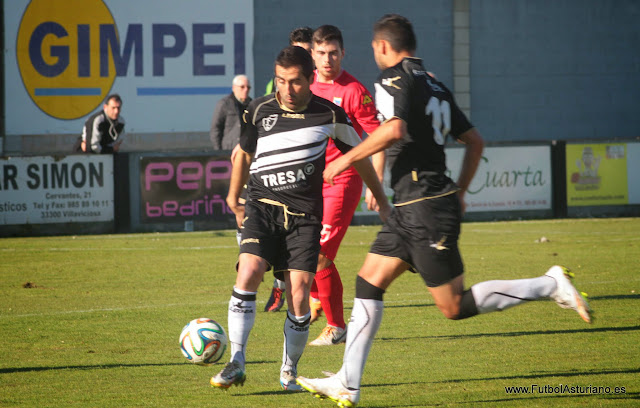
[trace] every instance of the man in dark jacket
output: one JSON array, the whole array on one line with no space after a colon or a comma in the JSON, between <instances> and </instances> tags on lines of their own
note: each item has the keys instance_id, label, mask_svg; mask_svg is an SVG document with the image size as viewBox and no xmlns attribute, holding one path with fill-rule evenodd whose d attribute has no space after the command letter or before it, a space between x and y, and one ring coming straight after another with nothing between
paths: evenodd
<instances>
[{"instance_id":1,"label":"man in dark jacket","mask_svg":"<svg viewBox=\"0 0 640 408\"><path fill-rule=\"evenodd\" d=\"M107 97L102 110L91 115L85 122L80 140L80 147L79 151L87 153L98 153L109 154L118 152L123 140L125 123L124 118L120 115L122 103L121 97L117 94L112 94Z\"/></svg>"},{"instance_id":2,"label":"man in dark jacket","mask_svg":"<svg viewBox=\"0 0 640 408\"><path fill-rule=\"evenodd\" d=\"M214 150L231 150L239 143L240 127L240 119L244 110L252 99L248 96L250 85L248 78L244 75L238 75L233 79L232 86L232 93L220 100L215 107L210 132L210 138L212 142Z\"/></svg>"}]
</instances>

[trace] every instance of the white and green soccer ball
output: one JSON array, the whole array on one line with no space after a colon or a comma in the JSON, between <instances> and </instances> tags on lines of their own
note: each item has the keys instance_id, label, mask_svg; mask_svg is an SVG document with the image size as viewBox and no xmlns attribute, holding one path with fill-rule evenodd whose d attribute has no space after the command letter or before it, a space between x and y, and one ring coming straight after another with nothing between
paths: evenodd
<instances>
[{"instance_id":1,"label":"white and green soccer ball","mask_svg":"<svg viewBox=\"0 0 640 408\"><path fill-rule=\"evenodd\" d=\"M218 361L223 355L227 346L227 336L222 326L214 320L207 318L199 318L191 321L183 328L179 338L180 348L183 354L190 362L200 365L209 365Z\"/></svg>"}]
</instances>

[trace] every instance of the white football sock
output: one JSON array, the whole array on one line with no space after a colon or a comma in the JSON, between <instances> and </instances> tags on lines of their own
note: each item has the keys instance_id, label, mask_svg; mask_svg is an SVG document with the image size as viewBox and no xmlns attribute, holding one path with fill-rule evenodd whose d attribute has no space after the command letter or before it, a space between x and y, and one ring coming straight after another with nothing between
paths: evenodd
<instances>
[{"instance_id":1,"label":"white football sock","mask_svg":"<svg viewBox=\"0 0 640 408\"><path fill-rule=\"evenodd\" d=\"M302 355L308 339L309 334L310 316L310 312L303 316L295 316L288 311L284 326L284 340L283 363L280 371L292 371L297 374L297 363Z\"/></svg>"},{"instance_id":2,"label":"white football sock","mask_svg":"<svg viewBox=\"0 0 640 408\"><path fill-rule=\"evenodd\" d=\"M229 337L231 357L230 361L237 361L244 367L245 362L246 346L250 332L255 322L256 303L255 298L257 292L251 292L235 289L229 303L228 316L228 321Z\"/></svg>"},{"instance_id":3,"label":"white football sock","mask_svg":"<svg viewBox=\"0 0 640 408\"><path fill-rule=\"evenodd\" d=\"M481 282L472 286L471 290L479 313L485 313L504 310L522 303L548 297L556 290L556 280L548 276L542 276L537 278L514 280L497 280Z\"/></svg>"},{"instance_id":4,"label":"white football sock","mask_svg":"<svg viewBox=\"0 0 640 408\"><path fill-rule=\"evenodd\" d=\"M346 344L342 367L337 375L344 385L351 389L359 389L365 364L374 338L380 326L383 316L384 302L379 300L355 298L351 316L348 326Z\"/></svg>"}]
</instances>

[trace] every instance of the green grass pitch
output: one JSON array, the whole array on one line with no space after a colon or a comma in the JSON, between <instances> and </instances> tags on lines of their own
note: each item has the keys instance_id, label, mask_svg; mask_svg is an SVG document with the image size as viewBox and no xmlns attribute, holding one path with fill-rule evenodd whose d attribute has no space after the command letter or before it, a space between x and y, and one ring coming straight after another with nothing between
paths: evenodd
<instances>
[{"instance_id":1,"label":"green grass pitch","mask_svg":"<svg viewBox=\"0 0 640 408\"><path fill-rule=\"evenodd\" d=\"M0 239L0 407L331 407L331 402L318 400L306 393L289 394L281 390L278 382L282 353L284 312L262 313L273 280L269 273L258 294L258 316L248 344L247 383L224 392L210 387L209 378L222 368L222 361L210 367L192 366L180 353L177 339L183 326L194 317L211 317L227 327L227 306L235 276L237 250L234 231ZM499 313L483 315L462 321L449 321L438 311L419 276L405 272L385 294L385 315L365 370L360 407L426 407L433 406L500 407L560 406L565 407L640 406L640 218L470 223L463 224L461 246L466 268L466 286L483 280L525 278L541 275L553 264L565 265L576 273L576 287L588 294L596 316L593 325L585 324L575 312L559 308L553 301L537 301ZM350 314L357 272L379 227L351 227L336 259L344 284L346 318ZM307 348L299 365L299 374L309 377L321 376L323 371L337 371L341 365L344 345ZM535 393L507 393L507 387L535 387ZM311 325L310 341L321 332L324 321Z\"/></svg>"}]
</instances>

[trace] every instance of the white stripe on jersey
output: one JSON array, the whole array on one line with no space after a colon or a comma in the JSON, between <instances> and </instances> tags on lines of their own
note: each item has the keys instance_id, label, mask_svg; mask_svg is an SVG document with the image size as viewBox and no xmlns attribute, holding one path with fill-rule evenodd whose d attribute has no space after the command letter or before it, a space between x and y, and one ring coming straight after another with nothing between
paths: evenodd
<instances>
[{"instance_id":1,"label":"white stripe on jersey","mask_svg":"<svg viewBox=\"0 0 640 408\"><path fill-rule=\"evenodd\" d=\"M302 158L302 159L285 162L273 163L275 164L264 166L256 166L255 163L250 167L250 174L253 174L265 171L269 171L275 169L281 168L304 163L310 163L324 155L324 147L321 152L313 156Z\"/></svg>"},{"instance_id":2,"label":"white stripe on jersey","mask_svg":"<svg viewBox=\"0 0 640 408\"><path fill-rule=\"evenodd\" d=\"M375 90L375 102L376 108L383 118L380 122L388 120L394 116L394 97L385 90L381 84L376 83L374 84Z\"/></svg>"},{"instance_id":3,"label":"white stripe on jersey","mask_svg":"<svg viewBox=\"0 0 640 408\"><path fill-rule=\"evenodd\" d=\"M292 153L306 152L302 158L300 154L290 154L286 153L273 155L268 157L269 160L263 159L258 159L251 165L250 170L251 174L259 172L266 171L299 164L311 162L323 156L325 152L327 142L325 141L318 148L301 150Z\"/></svg>"},{"instance_id":4,"label":"white stripe on jersey","mask_svg":"<svg viewBox=\"0 0 640 408\"><path fill-rule=\"evenodd\" d=\"M333 114L333 122L335 125L335 139L338 139L349 145L353 147L357 145L362 141L361 139L353 127L350 120L349 116L345 115L348 125L343 123L336 123L336 117L335 110L330 106L322 102L318 99L315 99L316 103L327 107Z\"/></svg>"},{"instance_id":5,"label":"white stripe on jersey","mask_svg":"<svg viewBox=\"0 0 640 408\"><path fill-rule=\"evenodd\" d=\"M276 133L269 136L265 136L258 139L255 155L255 159L250 168L250 174L313 161L322 156L325 152L328 138L333 137L351 146L356 146L361 140L351 125L340 123L335 123Z\"/></svg>"},{"instance_id":6,"label":"white stripe on jersey","mask_svg":"<svg viewBox=\"0 0 640 408\"><path fill-rule=\"evenodd\" d=\"M339 140L352 147L356 146L362 142L362 140L359 136L355 130L351 125L343 123L335 123L335 132L336 140Z\"/></svg>"},{"instance_id":7,"label":"white stripe on jersey","mask_svg":"<svg viewBox=\"0 0 640 408\"><path fill-rule=\"evenodd\" d=\"M259 138L257 144L255 155L255 159L250 168L250 173L260 172L312 161L323 155L326 148L327 141L332 125L323 125L283 132L276 133L272 135Z\"/></svg>"}]
</instances>

